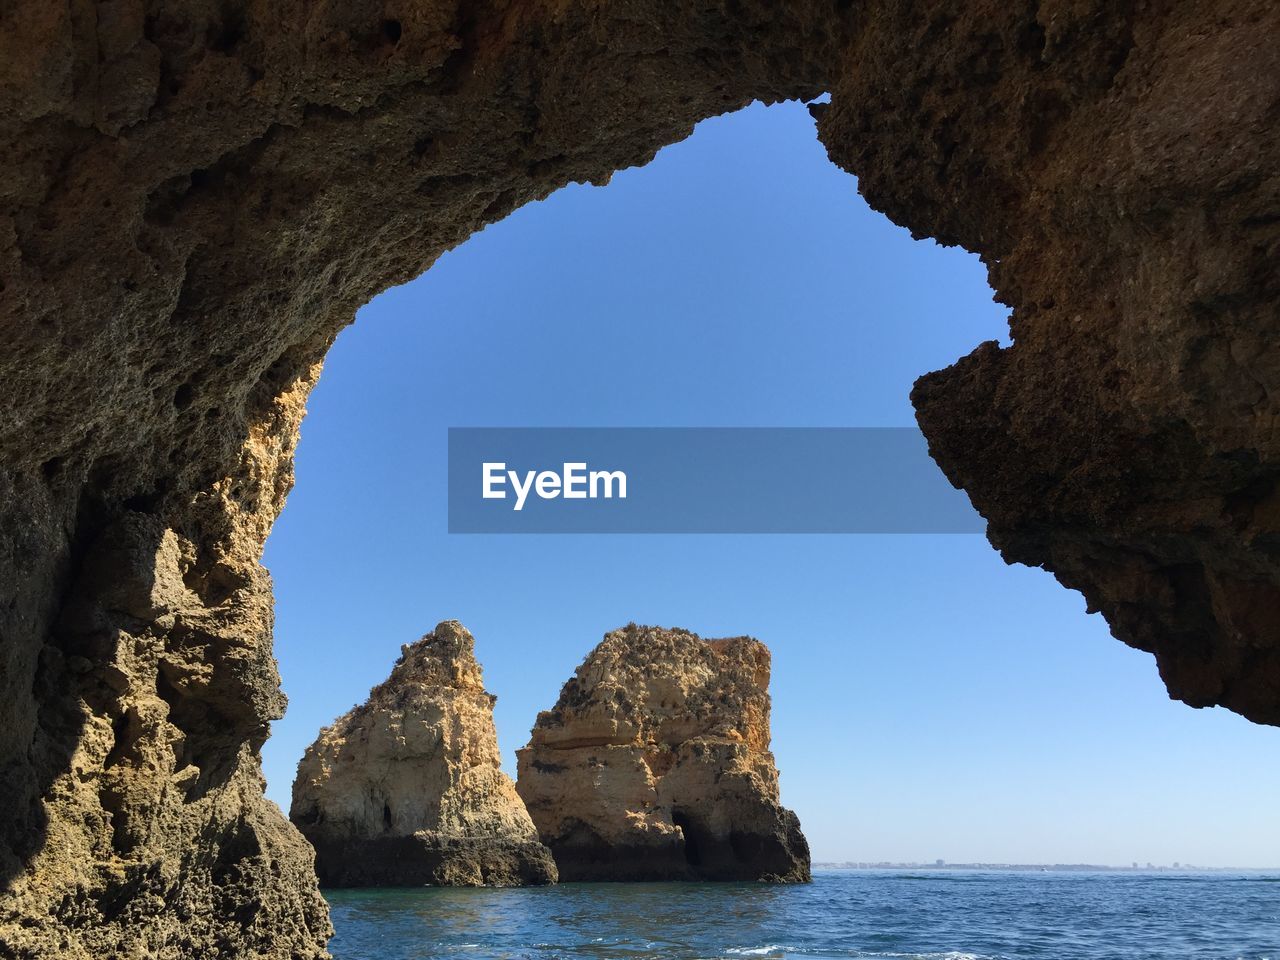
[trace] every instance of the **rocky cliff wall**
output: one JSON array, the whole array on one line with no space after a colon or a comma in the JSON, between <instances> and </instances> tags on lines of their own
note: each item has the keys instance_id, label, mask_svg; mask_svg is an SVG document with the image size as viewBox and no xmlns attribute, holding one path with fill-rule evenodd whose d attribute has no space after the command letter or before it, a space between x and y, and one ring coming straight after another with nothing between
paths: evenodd
<instances>
[{"instance_id":1,"label":"rocky cliff wall","mask_svg":"<svg viewBox=\"0 0 1280 960\"><path fill-rule=\"evenodd\" d=\"M331 339L370 295L418 273L477 228L571 180L599 182L689 133L695 121L748 103L834 92L818 134L873 205L913 231L980 252L1013 316L1013 347L989 345L919 385L914 399L937 460L990 520L990 537L1009 560L1046 565L1105 615L1119 639L1153 652L1171 694L1199 707L1218 703L1263 723L1280 723L1277 520L1276 351L1280 8L1264 0L1135 3L1097 0L629 3L224 0L13 1L0 10L0 384L0 789L9 815L0 822L0 945L25 956L318 955L329 930L302 842L261 792L257 748L283 705L270 649L270 581L257 561L291 481L291 455L305 400Z\"/></svg>"},{"instance_id":2,"label":"rocky cliff wall","mask_svg":"<svg viewBox=\"0 0 1280 960\"><path fill-rule=\"evenodd\" d=\"M708 641L686 631L632 625L606 635L566 683L554 708L539 714L528 745L518 752L518 790L566 880L669 880L678 879L806 881L810 878L809 849L795 814L780 805L777 769L770 749L770 653L761 642L745 637Z\"/></svg>"},{"instance_id":3,"label":"rocky cliff wall","mask_svg":"<svg viewBox=\"0 0 1280 960\"><path fill-rule=\"evenodd\" d=\"M1280 381L1280 270L1280 5L1248 2L1156 3L1051 0L1032 4L899 3L862 5L855 39L818 131L837 163L856 174L868 202L911 230L980 253L999 299L1012 307L1012 347L984 344L954 366L920 379L911 397L935 459L989 521L988 536L1009 561L1046 567L1106 617L1116 638L1152 653L1171 696L1198 707L1222 705L1260 723L1280 724L1280 437L1276 430Z\"/></svg>"},{"instance_id":4,"label":"rocky cliff wall","mask_svg":"<svg viewBox=\"0 0 1280 960\"><path fill-rule=\"evenodd\" d=\"M814 96L828 84L843 25L826 4L780 11L769 5L722 7L634 4L205 0L53 4L19 0L0 10L0 317L5 333L0 363L0 781L0 952L32 957L320 956L330 930L306 843L262 793L258 747L284 706L270 646L271 582L259 563L264 541L292 483L292 454L305 401L332 338L374 293L415 276L475 230L573 180L606 183L613 170L646 162L661 145L686 137L697 120L750 102ZM151 587L181 584L178 607Z\"/></svg>"},{"instance_id":5,"label":"rocky cliff wall","mask_svg":"<svg viewBox=\"0 0 1280 960\"><path fill-rule=\"evenodd\" d=\"M472 635L456 621L445 621L416 643L405 646L388 679L373 689L368 700L325 727L299 764L289 817L316 849L316 871L323 886L512 885L552 883L558 875L550 853L538 840L536 830L510 778L502 772L492 711L496 698L485 691Z\"/></svg>"}]
</instances>

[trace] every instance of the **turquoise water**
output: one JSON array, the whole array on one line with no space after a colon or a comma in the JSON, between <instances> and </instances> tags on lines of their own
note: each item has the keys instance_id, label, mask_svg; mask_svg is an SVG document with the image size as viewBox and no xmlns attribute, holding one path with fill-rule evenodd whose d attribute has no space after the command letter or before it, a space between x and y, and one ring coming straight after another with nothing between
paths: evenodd
<instances>
[{"instance_id":1,"label":"turquoise water","mask_svg":"<svg viewBox=\"0 0 1280 960\"><path fill-rule=\"evenodd\" d=\"M424 960L428 958L591 958L595 960L709 960L713 958L925 958L941 960L1052 958L1056 960L1212 960L1280 960L1280 875L1212 874L823 871L809 885L777 886L750 884L565 884L554 887L501 890L429 888L368 891L328 891L336 934L330 948L336 960Z\"/></svg>"}]
</instances>

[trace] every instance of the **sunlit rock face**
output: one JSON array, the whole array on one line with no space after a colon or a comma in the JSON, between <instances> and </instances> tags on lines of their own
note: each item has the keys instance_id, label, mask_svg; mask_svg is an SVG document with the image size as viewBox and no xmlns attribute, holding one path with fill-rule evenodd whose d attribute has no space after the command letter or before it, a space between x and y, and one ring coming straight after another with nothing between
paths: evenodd
<instances>
[{"instance_id":1,"label":"sunlit rock face","mask_svg":"<svg viewBox=\"0 0 1280 960\"><path fill-rule=\"evenodd\" d=\"M809 849L796 815L780 805L778 774L770 747L770 652L760 641L745 637L706 641L686 631L632 625L606 635L565 685L554 708L539 715L528 746L518 752L518 789L566 880L672 880L677 879L807 881L810 877Z\"/></svg>"},{"instance_id":2,"label":"sunlit rock face","mask_svg":"<svg viewBox=\"0 0 1280 960\"><path fill-rule=\"evenodd\" d=\"M1044 565L1101 611L1119 639L1154 653L1170 694L1196 706L1223 705L1261 723L1280 723L1280 579L1277 411L1280 215L1277 66L1280 6L1268 0L1143 5L1099 0L737 3L331 3L117 0L90 5L17 0L0 13L0 385L0 906L2 948L29 957L320 956L330 929L304 841L262 793L257 749L284 705L271 652L271 591L260 552L292 482L292 454L305 401L331 339L374 293L415 276L478 228L572 180L599 183L688 134L696 121L750 103L833 93L817 133L873 206L913 231L981 253L999 298L1013 308L1012 347L988 345L918 385L914 400L936 459L988 519L991 539L1009 560Z\"/></svg>"},{"instance_id":3,"label":"sunlit rock face","mask_svg":"<svg viewBox=\"0 0 1280 960\"><path fill-rule=\"evenodd\" d=\"M496 885L503 886L554 883L557 870L549 852L541 843L512 781L502 772L492 712L496 698L485 691L471 634L455 621L445 621L416 643L405 646L388 679L373 689L368 700L323 729L300 762L289 816L316 849L316 868L322 886Z\"/></svg>"}]
</instances>

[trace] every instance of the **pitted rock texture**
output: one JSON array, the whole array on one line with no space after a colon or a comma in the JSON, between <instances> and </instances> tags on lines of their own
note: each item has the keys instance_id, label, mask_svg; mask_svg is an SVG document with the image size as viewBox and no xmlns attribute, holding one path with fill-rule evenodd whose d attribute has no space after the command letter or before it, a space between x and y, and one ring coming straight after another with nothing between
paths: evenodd
<instances>
[{"instance_id":1,"label":"pitted rock texture","mask_svg":"<svg viewBox=\"0 0 1280 960\"><path fill-rule=\"evenodd\" d=\"M515 885L554 883L558 874L550 853L542 843L511 779L502 772L492 710L497 698L485 691L472 635L456 621L446 621L415 643L405 646L388 679L372 690L369 699L324 728L299 764L289 816L316 849L316 868L322 886Z\"/></svg>"},{"instance_id":2,"label":"pitted rock texture","mask_svg":"<svg viewBox=\"0 0 1280 960\"><path fill-rule=\"evenodd\" d=\"M315 888L311 849L263 794L259 749L285 704L270 651L271 591L266 571L256 566L220 571L212 584L195 567L196 547L152 516L130 511L105 527L84 549L55 623L60 642L41 650L34 689L23 694L44 705L37 717L22 716L19 703L5 702L6 721L0 736L10 740L35 725L39 733L27 765L10 758L2 773L6 837L4 891L0 916L0 957L97 958L123 957L282 956L281 944L297 944L297 955L316 954L331 932L326 905ZM63 772L49 785L40 805L27 808L37 775L56 764Z\"/></svg>"},{"instance_id":3,"label":"pitted rock texture","mask_svg":"<svg viewBox=\"0 0 1280 960\"><path fill-rule=\"evenodd\" d=\"M1105 615L1116 638L1154 655L1170 695L1194 706L1222 705L1260 723L1280 724L1280 272L1280 5L1248 2L1158 3L1053 0L1028 4L862 4L855 44L818 129L836 161L856 174L869 203L916 232L981 254L999 299L1012 307L1010 348L985 343L953 367L920 379L912 397L934 457L989 522L989 537L1009 561L1045 567Z\"/></svg>"},{"instance_id":4,"label":"pitted rock texture","mask_svg":"<svg viewBox=\"0 0 1280 960\"><path fill-rule=\"evenodd\" d=\"M257 747L284 706L270 645L270 580L260 564L263 545L292 483L292 455L305 402L330 342L373 294L415 276L477 229L571 181L607 182L614 170L647 162L659 147L687 136L697 120L761 100L816 97L832 80L846 22L828 5L532 2L213 0L113 0L93 4L13 0L0 10L0 496L0 955L52 958L250 956L289 959L322 955L330 930L307 843L263 793ZM153 580L181 584L181 596L153 596Z\"/></svg>"},{"instance_id":5,"label":"pitted rock texture","mask_svg":"<svg viewBox=\"0 0 1280 960\"><path fill-rule=\"evenodd\" d=\"M1009 560L1044 565L1101 611L1120 640L1153 652L1172 696L1280 725L1280 576L1277 412L1280 214L1280 6L1266 0L1140 3L1093 0L627 3L229 0L109 0L93 4L11 0L0 13L0 618L0 950L22 956L319 956L329 930L304 843L261 792L256 747L283 706L270 649L270 582L258 559L292 480L291 458L306 397L331 339L375 292L413 277L478 228L572 180L599 182L688 134L696 121L749 103L832 94L817 133L874 207L915 232L979 252L1001 300L1013 307L1012 347L989 345L919 384L913 398L936 459L990 521L989 536Z\"/></svg>"},{"instance_id":6,"label":"pitted rock texture","mask_svg":"<svg viewBox=\"0 0 1280 960\"><path fill-rule=\"evenodd\" d=\"M528 745L518 752L518 788L543 840L552 849L563 880L756 880L801 882L810 880L810 853L796 815L779 803L778 774L770 748L770 652L761 642L747 637L705 641L691 632L633 625L606 635L566 683L554 708L539 714Z\"/></svg>"}]
</instances>

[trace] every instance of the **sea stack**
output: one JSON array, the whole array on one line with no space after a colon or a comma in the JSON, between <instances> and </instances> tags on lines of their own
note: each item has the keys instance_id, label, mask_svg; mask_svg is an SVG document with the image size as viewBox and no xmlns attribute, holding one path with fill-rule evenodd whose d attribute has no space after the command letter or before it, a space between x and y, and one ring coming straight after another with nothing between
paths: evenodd
<instances>
[{"instance_id":1,"label":"sea stack","mask_svg":"<svg viewBox=\"0 0 1280 960\"><path fill-rule=\"evenodd\" d=\"M539 714L528 746L518 752L518 789L544 843L551 848L563 880L751 880L803 883L811 878L809 850L796 815L780 805L778 773L770 748L770 653L763 643L748 637L704 640L689 631L632 625L606 635L563 688L555 707Z\"/></svg>"},{"instance_id":2,"label":"sea stack","mask_svg":"<svg viewBox=\"0 0 1280 960\"><path fill-rule=\"evenodd\" d=\"M497 698L485 691L472 635L457 621L446 621L415 643L405 646L388 679L372 690L368 701L335 720L306 751L294 783L290 817L316 849L316 870L322 886L408 886L412 885L507 886L554 883L558 873L509 777L502 773L492 710Z\"/></svg>"}]
</instances>

